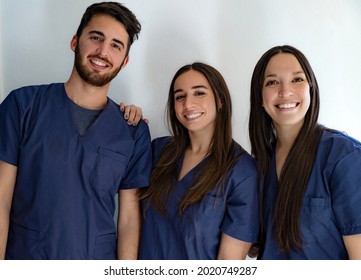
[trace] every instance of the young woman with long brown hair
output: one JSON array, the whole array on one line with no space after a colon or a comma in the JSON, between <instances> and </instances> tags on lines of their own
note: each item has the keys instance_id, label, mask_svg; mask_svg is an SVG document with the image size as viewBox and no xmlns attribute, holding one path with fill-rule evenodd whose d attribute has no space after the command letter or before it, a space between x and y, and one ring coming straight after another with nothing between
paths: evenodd
<instances>
[{"instance_id":1,"label":"young woman with long brown hair","mask_svg":"<svg viewBox=\"0 0 361 280\"><path fill-rule=\"evenodd\" d=\"M254 159L238 144L233 140L231 119L232 113L231 98L226 84L222 76L215 68L203 63L195 63L181 67L175 75L170 85L167 108L168 119L173 135L153 140L153 167L150 186L143 195L143 216L140 252L140 259L245 259L252 242L257 240L259 226L258 212L257 169Z\"/></svg>"},{"instance_id":2,"label":"young woman with long brown hair","mask_svg":"<svg viewBox=\"0 0 361 280\"><path fill-rule=\"evenodd\" d=\"M318 118L320 102L318 84L314 73L306 57L296 48L289 46L277 46L267 51L260 59L254 69L251 85L251 108L249 124L249 130L252 152L258 162L260 193L261 234L259 259L361 259L361 143L339 131L328 129L318 124Z\"/></svg>"}]
</instances>

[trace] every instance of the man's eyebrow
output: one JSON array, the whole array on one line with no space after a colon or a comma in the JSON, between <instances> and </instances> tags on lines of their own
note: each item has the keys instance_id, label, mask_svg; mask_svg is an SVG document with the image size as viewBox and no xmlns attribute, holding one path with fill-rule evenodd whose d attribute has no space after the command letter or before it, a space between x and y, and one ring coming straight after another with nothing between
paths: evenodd
<instances>
[{"instance_id":1,"label":"man's eyebrow","mask_svg":"<svg viewBox=\"0 0 361 280\"><path fill-rule=\"evenodd\" d=\"M124 48L125 46L125 45L122 41L117 39L113 39L114 42L123 46Z\"/></svg>"},{"instance_id":2,"label":"man's eyebrow","mask_svg":"<svg viewBox=\"0 0 361 280\"><path fill-rule=\"evenodd\" d=\"M96 34L100 36L105 37L105 34L103 32L95 30L90 30L88 34ZM122 45L124 47L125 45L121 40L117 39L116 40L115 38L111 40L118 44Z\"/></svg>"},{"instance_id":3,"label":"man's eyebrow","mask_svg":"<svg viewBox=\"0 0 361 280\"><path fill-rule=\"evenodd\" d=\"M92 34L96 34L100 36L105 37L104 33L100 31L94 30L92 30L87 33L91 35Z\"/></svg>"}]
</instances>

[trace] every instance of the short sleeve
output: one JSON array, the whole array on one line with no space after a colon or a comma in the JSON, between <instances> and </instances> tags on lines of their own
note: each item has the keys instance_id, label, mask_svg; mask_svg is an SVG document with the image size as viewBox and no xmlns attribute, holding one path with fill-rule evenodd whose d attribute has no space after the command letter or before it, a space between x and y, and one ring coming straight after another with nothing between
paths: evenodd
<instances>
[{"instance_id":1,"label":"short sleeve","mask_svg":"<svg viewBox=\"0 0 361 280\"><path fill-rule=\"evenodd\" d=\"M128 189L146 187L149 185L150 176L152 168L152 156L151 141L149 129L147 125L143 121L139 125L139 131L136 138L132 156L131 156L128 166L127 164L126 174L122 181L120 185L120 189Z\"/></svg>"},{"instance_id":2,"label":"short sleeve","mask_svg":"<svg viewBox=\"0 0 361 280\"><path fill-rule=\"evenodd\" d=\"M221 230L226 234L234 238L248 242L256 242L258 238L259 227L258 202L257 172L255 164L250 160L242 161L235 166L227 183L227 187L231 190L226 199L226 209L225 216L222 223Z\"/></svg>"},{"instance_id":3,"label":"short sleeve","mask_svg":"<svg viewBox=\"0 0 361 280\"><path fill-rule=\"evenodd\" d=\"M22 126L22 116L21 107L16 97L15 93L10 93L6 98L0 105L0 160L8 163L17 167L18 163L19 147L20 147Z\"/></svg>"},{"instance_id":4,"label":"short sleeve","mask_svg":"<svg viewBox=\"0 0 361 280\"><path fill-rule=\"evenodd\" d=\"M349 153L337 162L334 168L331 178L332 207L342 235L349 235L361 233L361 158L361 148L358 148Z\"/></svg>"},{"instance_id":5,"label":"short sleeve","mask_svg":"<svg viewBox=\"0 0 361 280\"><path fill-rule=\"evenodd\" d=\"M152 142L152 156L153 166L155 166L158 161L160 157L163 152L164 148L171 142L172 137L170 136L165 136L154 139Z\"/></svg>"}]
</instances>

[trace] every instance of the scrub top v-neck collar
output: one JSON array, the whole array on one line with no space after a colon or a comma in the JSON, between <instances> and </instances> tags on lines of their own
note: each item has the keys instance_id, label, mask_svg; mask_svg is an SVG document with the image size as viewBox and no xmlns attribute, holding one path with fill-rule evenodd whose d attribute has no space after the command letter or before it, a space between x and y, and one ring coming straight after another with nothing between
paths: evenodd
<instances>
[{"instance_id":1,"label":"scrub top v-neck collar","mask_svg":"<svg viewBox=\"0 0 361 280\"><path fill-rule=\"evenodd\" d=\"M179 175L181 171L183 164L185 155L185 151L180 158L177 165L177 171L178 177L177 184L179 184L183 182L184 181L188 180L188 177L192 176L191 180L192 178L193 180L193 175L204 165L206 160L208 157L208 156L204 158L196 165L191 169L180 179L179 180Z\"/></svg>"},{"instance_id":2,"label":"scrub top v-neck collar","mask_svg":"<svg viewBox=\"0 0 361 280\"><path fill-rule=\"evenodd\" d=\"M97 129L98 123L102 121L107 110L108 111L109 111L110 103L108 96L106 105L92 124L86 130L83 134L80 134L79 130L77 127L71 111L72 110L71 106L73 101L69 98L64 87L64 93L63 95L64 97L67 111L70 113L66 114L69 122L71 123L71 127L72 129L78 136L83 138L88 136L93 133L93 131Z\"/></svg>"}]
</instances>

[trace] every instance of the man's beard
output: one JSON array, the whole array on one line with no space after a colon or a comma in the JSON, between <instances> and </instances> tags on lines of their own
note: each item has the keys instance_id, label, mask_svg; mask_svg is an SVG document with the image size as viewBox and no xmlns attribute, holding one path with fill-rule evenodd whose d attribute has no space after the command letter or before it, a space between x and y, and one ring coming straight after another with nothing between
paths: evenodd
<instances>
[{"instance_id":1,"label":"man's beard","mask_svg":"<svg viewBox=\"0 0 361 280\"><path fill-rule=\"evenodd\" d=\"M90 70L86 68L86 66L82 64L82 59L79 48L79 44L78 44L75 49L75 60L74 65L80 77L87 83L94 86L101 87L109 83L113 78L117 76L122 67L123 63L120 66L110 73L106 75L101 75L95 71ZM94 57L107 61L107 60L98 56L94 56Z\"/></svg>"}]
</instances>

